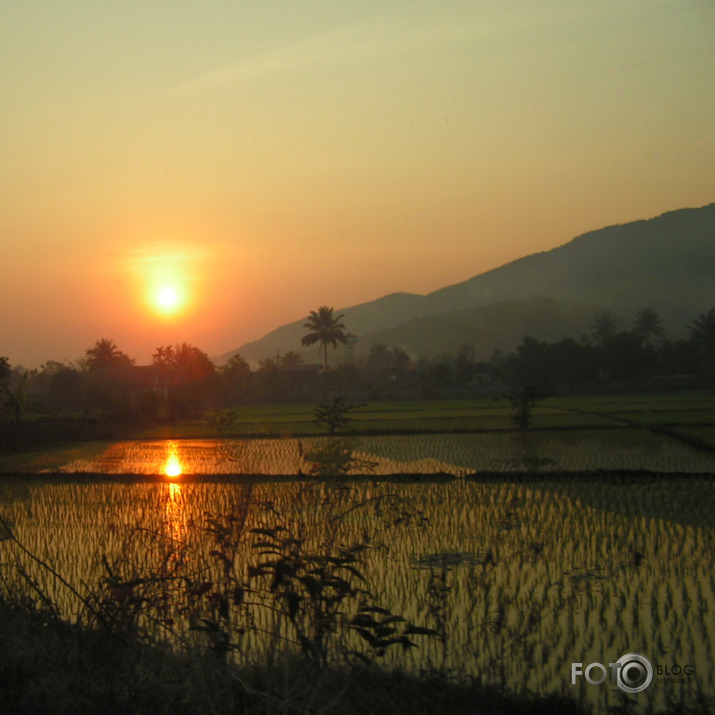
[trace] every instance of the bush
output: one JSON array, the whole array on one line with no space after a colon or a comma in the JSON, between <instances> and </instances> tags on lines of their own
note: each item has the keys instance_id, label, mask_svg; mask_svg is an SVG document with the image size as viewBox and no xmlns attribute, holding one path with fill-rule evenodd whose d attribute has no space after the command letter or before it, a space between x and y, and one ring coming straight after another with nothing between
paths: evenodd
<instances>
[{"instance_id":1,"label":"bush","mask_svg":"<svg viewBox=\"0 0 715 715\"><path fill-rule=\"evenodd\" d=\"M344 428L351 421L348 413L362 406L359 404L348 403L341 395L337 397L333 397L332 402L319 405L315 410L315 417L314 421L318 424L324 424L331 435Z\"/></svg>"}]
</instances>

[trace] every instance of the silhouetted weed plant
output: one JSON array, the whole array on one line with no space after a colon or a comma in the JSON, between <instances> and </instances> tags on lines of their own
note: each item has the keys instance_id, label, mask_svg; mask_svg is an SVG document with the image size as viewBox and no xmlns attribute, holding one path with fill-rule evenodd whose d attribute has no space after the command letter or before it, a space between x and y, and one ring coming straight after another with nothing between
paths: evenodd
<instances>
[{"instance_id":1,"label":"silhouetted weed plant","mask_svg":"<svg viewBox=\"0 0 715 715\"><path fill-rule=\"evenodd\" d=\"M255 539L251 547L262 557L250 571L250 575L263 579L263 586L272 596L274 606L289 623L305 657L313 663L322 667L327 665L331 651L367 662L383 655L388 647L399 645L406 651L415 646L408 636L417 634L432 635L435 631L410 625L405 619L374 603L360 569L362 552L370 547L366 542L359 542L323 553L311 553L303 540L292 537L284 526L277 526L271 529L260 528L252 529ZM362 650L346 647L339 633L346 626L360 636L367 648Z\"/></svg>"},{"instance_id":2,"label":"silhouetted weed plant","mask_svg":"<svg viewBox=\"0 0 715 715\"><path fill-rule=\"evenodd\" d=\"M363 406L362 404L349 403L343 396L332 397L331 402L318 405L314 411L314 422L319 425L324 425L327 429L329 434L333 434L347 426L351 419L349 415L350 412Z\"/></svg>"},{"instance_id":3,"label":"silhouetted weed plant","mask_svg":"<svg viewBox=\"0 0 715 715\"><path fill-rule=\"evenodd\" d=\"M318 483L301 487L312 491L308 498L313 504L322 490L329 512L317 539L299 534L271 502L243 501L234 514L205 513L202 524L191 524L186 542L146 529L136 529L132 535L142 542L134 552L129 544L115 565L102 556L106 574L90 599L96 622L123 636L139 636L141 640L154 641L163 633L190 646L196 640L191 637L202 633L206 646L223 662L231 651L246 656L259 638L267 647L269 663L282 652L299 652L310 665L319 669L342 661L356 665L372 663L394 647L407 651L415 647L414 636L437 636L436 630L415 625L377 602L363 573L364 554L372 548L369 533L350 543L340 541L340 525L358 510L369 508L391 528L412 519L394 495L383 495L352 504L346 498L349 486ZM158 561L136 565L128 558L131 553L155 555ZM247 516L251 508L260 514L256 527L247 528Z\"/></svg>"},{"instance_id":4,"label":"silhouetted weed plant","mask_svg":"<svg viewBox=\"0 0 715 715\"><path fill-rule=\"evenodd\" d=\"M526 430L530 428L532 423L533 411L537 403L542 400L551 395L553 391L548 386L531 381L525 380L507 396L511 405L510 419L520 430Z\"/></svg>"}]
</instances>

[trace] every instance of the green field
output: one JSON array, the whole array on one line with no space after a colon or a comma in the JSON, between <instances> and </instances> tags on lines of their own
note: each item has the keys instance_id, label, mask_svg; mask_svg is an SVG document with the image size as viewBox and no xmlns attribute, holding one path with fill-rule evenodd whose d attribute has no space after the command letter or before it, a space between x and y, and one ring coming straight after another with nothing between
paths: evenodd
<instances>
[{"instance_id":1,"label":"green field","mask_svg":"<svg viewBox=\"0 0 715 715\"><path fill-rule=\"evenodd\" d=\"M644 395L554 397L541 401L534 410L533 429L598 428L629 425L651 427L667 427L673 425L715 426L715 394L706 392ZM511 407L506 399L459 399L368 403L350 413L351 421L345 433L380 432L512 430L514 426L510 418ZM311 403L264 405L240 405L231 409L236 415L235 423L225 436L319 434L325 430L314 422L315 404ZM212 428L203 421L193 421L141 430L132 436L139 438L196 438L213 436Z\"/></svg>"},{"instance_id":2,"label":"green field","mask_svg":"<svg viewBox=\"0 0 715 715\"><path fill-rule=\"evenodd\" d=\"M612 395L547 398L536 406L532 421L531 438L546 456L554 457L563 469L578 469L578 451L589 441L613 453L630 447L649 451L653 445L686 446L704 454L715 451L715 393L702 392L644 395ZM479 438L494 455L492 462L481 460L472 468L497 470L509 456L504 451L519 434L510 418L511 406L507 400L482 399L478 400L449 400L374 402L363 405L350 413L351 420L341 434L359 441L371 436L426 435L470 433L483 436ZM265 438L309 438L325 434L325 427L314 422L315 403L240 405L231 409L237 415L230 428L218 435L207 420L185 421L146 428L121 435L125 441L190 440ZM90 462L108 449L112 443L99 441L82 444L67 444L34 451L0 455L0 473L54 471L79 460ZM595 460L585 451L582 469L621 468L621 464ZM463 462L465 470L473 467Z\"/></svg>"}]
</instances>

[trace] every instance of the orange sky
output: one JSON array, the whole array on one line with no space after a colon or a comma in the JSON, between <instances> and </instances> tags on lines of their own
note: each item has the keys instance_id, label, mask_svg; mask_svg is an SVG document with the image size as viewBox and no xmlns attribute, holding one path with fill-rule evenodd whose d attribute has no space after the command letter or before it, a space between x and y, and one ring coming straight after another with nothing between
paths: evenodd
<instances>
[{"instance_id":1,"label":"orange sky","mask_svg":"<svg viewBox=\"0 0 715 715\"><path fill-rule=\"evenodd\" d=\"M715 9L712 3L660 0L423 2L396 0L354 3L316 2L36 2L1 4L3 161L0 165L0 237L4 267L0 291L0 352L13 363L36 368L48 359L75 360L99 337L109 337L140 363L149 361L155 346L187 340L212 355L221 354L327 303L339 309L396 291L423 293L466 279L528 253L547 250L589 230L715 201ZM184 308L169 316L154 309L150 299L167 282L180 291Z\"/></svg>"}]
</instances>

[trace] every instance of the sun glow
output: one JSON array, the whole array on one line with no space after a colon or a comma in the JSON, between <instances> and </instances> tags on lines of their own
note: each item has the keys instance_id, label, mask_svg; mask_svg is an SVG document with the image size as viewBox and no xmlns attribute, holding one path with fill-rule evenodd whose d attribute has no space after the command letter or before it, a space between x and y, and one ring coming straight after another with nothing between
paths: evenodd
<instances>
[{"instance_id":1,"label":"sun glow","mask_svg":"<svg viewBox=\"0 0 715 715\"><path fill-rule=\"evenodd\" d=\"M173 310L179 305L179 295L176 289L171 286L165 286L158 291L157 298L157 302L160 307L167 310Z\"/></svg>"},{"instance_id":2,"label":"sun glow","mask_svg":"<svg viewBox=\"0 0 715 715\"><path fill-rule=\"evenodd\" d=\"M167 282L165 278L163 281L156 281L151 291L151 302L155 310L167 316L174 315L181 312L186 306L186 295L185 291L178 281Z\"/></svg>"},{"instance_id":3,"label":"sun glow","mask_svg":"<svg viewBox=\"0 0 715 715\"><path fill-rule=\"evenodd\" d=\"M194 292L197 276L202 269L201 265L205 258L203 253L180 247L165 246L160 244L142 249L137 251L131 262L132 269L138 278L141 292L146 307L154 313L169 319L175 319L191 311L195 298Z\"/></svg>"}]
</instances>

